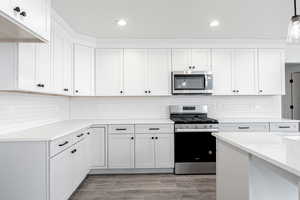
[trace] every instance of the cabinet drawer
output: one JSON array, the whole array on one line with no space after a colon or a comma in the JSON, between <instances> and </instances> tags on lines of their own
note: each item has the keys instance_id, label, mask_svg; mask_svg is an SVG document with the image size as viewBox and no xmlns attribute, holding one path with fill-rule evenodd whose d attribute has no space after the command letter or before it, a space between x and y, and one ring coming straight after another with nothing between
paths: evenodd
<instances>
[{"instance_id":1,"label":"cabinet drawer","mask_svg":"<svg viewBox=\"0 0 300 200\"><path fill-rule=\"evenodd\" d=\"M289 122L285 122L281 123L270 123L270 131L273 132L295 132L299 131L299 124L297 122L287 123Z\"/></svg>"},{"instance_id":2,"label":"cabinet drawer","mask_svg":"<svg viewBox=\"0 0 300 200\"><path fill-rule=\"evenodd\" d=\"M53 141L51 141L50 146L50 157L51 157L62 151L67 148L73 145L75 141L73 135L74 134L71 134L66 136Z\"/></svg>"},{"instance_id":3,"label":"cabinet drawer","mask_svg":"<svg viewBox=\"0 0 300 200\"><path fill-rule=\"evenodd\" d=\"M141 124L139 125L135 125L136 134L137 133L172 133L174 132L173 127L174 127L173 124Z\"/></svg>"},{"instance_id":4,"label":"cabinet drawer","mask_svg":"<svg viewBox=\"0 0 300 200\"><path fill-rule=\"evenodd\" d=\"M229 132L231 131L236 132L261 132L259 131L268 132L269 130L269 124L267 123L222 123L224 124L220 124L219 127L220 131Z\"/></svg>"},{"instance_id":5,"label":"cabinet drawer","mask_svg":"<svg viewBox=\"0 0 300 200\"><path fill-rule=\"evenodd\" d=\"M73 140L74 138L74 143L75 143L83 139L87 136L88 130L87 129L83 129L81 130L76 132L72 134Z\"/></svg>"},{"instance_id":6,"label":"cabinet drawer","mask_svg":"<svg viewBox=\"0 0 300 200\"><path fill-rule=\"evenodd\" d=\"M115 134L122 133L134 133L134 125L109 125L109 133Z\"/></svg>"}]
</instances>

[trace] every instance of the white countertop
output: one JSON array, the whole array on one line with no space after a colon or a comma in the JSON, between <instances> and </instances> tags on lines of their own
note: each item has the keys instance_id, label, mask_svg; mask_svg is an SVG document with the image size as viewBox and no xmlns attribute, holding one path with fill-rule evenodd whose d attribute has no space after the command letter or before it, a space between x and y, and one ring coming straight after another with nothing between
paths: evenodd
<instances>
[{"instance_id":1,"label":"white countertop","mask_svg":"<svg viewBox=\"0 0 300 200\"><path fill-rule=\"evenodd\" d=\"M80 130L86 128L106 125L123 124L173 124L174 122L168 119L143 119L145 120L139 119L117 120L113 119L113 120L108 119L100 120L94 119L96 120L75 119L77 120L71 120L63 121L42 126L32 128L20 131L10 133L0 134L0 142L23 141L50 141L62 137Z\"/></svg>"},{"instance_id":2,"label":"white countertop","mask_svg":"<svg viewBox=\"0 0 300 200\"><path fill-rule=\"evenodd\" d=\"M212 133L217 139L236 147L244 151L268 162L278 167L295 175L300 176L300 163L299 156L292 157L294 156L287 153L286 144L283 136L274 135L266 132L246 133L245 132L241 133L220 132L218 133Z\"/></svg>"},{"instance_id":3,"label":"white countertop","mask_svg":"<svg viewBox=\"0 0 300 200\"><path fill-rule=\"evenodd\" d=\"M220 118L218 119L219 123L283 123L296 122L300 122L300 120L296 120L280 118Z\"/></svg>"}]
</instances>

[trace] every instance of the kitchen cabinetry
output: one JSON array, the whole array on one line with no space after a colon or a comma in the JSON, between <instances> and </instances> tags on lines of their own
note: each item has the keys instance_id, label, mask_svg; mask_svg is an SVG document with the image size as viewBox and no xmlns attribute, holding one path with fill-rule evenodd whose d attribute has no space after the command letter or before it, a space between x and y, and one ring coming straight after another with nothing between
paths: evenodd
<instances>
[{"instance_id":1,"label":"kitchen cabinetry","mask_svg":"<svg viewBox=\"0 0 300 200\"><path fill-rule=\"evenodd\" d=\"M52 33L52 39L53 37L52 44L53 66L53 89L55 93L65 95L72 95L73 91L73 67L72 63L73 57L73 44L71 40L69 39L70 37L63 29L55 20L53 20Z\"/></svg>"},{"instance_id":2,"label":"kitchen cabinetry","mask_svg":"<svg viewBox=\"0 0 300 200\"><path fill-rule=\"evenodd\" d=\"M1 2L0 11L0 26L4 29L0 34L1 38L6 40L21 41L46 41L50 40L50 13L51 9L50 0L29 0L25 1L13 0L4 0L4 2Z\"/></svg>"},{"instance_id":3,"label":"kitchen cabinetry","mask_svg":"<svg viewBox=\"0 0 300 200\"><path fill-rule=\"evenodd\" d=\"M88 146L89 150L90 168L94 169L97 168L102 168L106 167L106 143L107 145L106 136L106 129L104 128L91 128L89 131L90 134L89 139L89 144Z\"/></svg>"},{"instance_id":4,"label":"kitchen cabinetry","mask_svg":"<svg viewBox=\"0 0 300 200\"><path fill-rule=\"evenodd\" d=\"M133 168L134 166L134 134L130 134L126 133L128 134L109 134L108 143L108 167L112 169L115 168L120 168L124 169L129 168Z\"/></svg>"},{"instance_id":5,"label":"kitchen cabinetry","mask_svg":"<svg viewBox=\"0 0 300 200\"><path fill-rule=\"evenodd\" d=\"M285 65L285 61L284 50L280 49L259 49L258 52L258 65L259 87L259 94L264 95L281 95L285 94L285 89L284 85L285 79L285 69L284 71Z\"/></svg>"},{"instance_id":6,"label":"kitchen cabinetry","mask_svg":"<svg viewBox=\"0 0 300 200\"><path fill-rule=\"evenodd\" d=\"M0 75L1 79L0 84L0 89L5 90L39 92L49 93L51 89L51 83L50 79L51 75L50 54L50 48L48 44L19 43L2 43L0 46L2 66Z\"/></svg>"},{"instance_id":7,"label":"kitchen cabinetry","mask_svg":"<svg viewBox=\"0 0 300 200\"><path fill-rule=\"evenodd\" d=\"M195 70L196 71L211 71L211 50L209 49L172 49L172 70L175 71Z\"/></svg>"},{"instance_id":8,"label":"kitchen cabinetry","mask_svg":"<svg viewBox=\"0 0 300 200\"><path fill-rule=\"evenodd\" d=\"M265 132L269 132L269 123L265 122L266 123L221 123L219 126L220 131L229 132Z\"/></svg>"},{"instance_id":9,"label":"kitchen cabinetry","mask_svg":"<svg viewBox=\"0 0 300 200\"><path fill-rule=\"evenodd\" d=\"M96 67L95 71L96 77L95 83L96 81L96 96L115 96L122 95L124 94L123 81L123 49L97 49L96 52Z\"/></svg>"},{"instance_id":10,"label":"kitchen cabinetry","mask_svg":"<svg viewBox=\"0 0 300 200\"><path fill-rule=\"evenodd\" d=\"M258 93L257 90L257 53L256 49L212 49L212 69L214 77L214 94L219 95L255 95Z\"/></svg>"},{"instance_id":11,"label":"kitchen cabinetry","mask_svg":"<svg viewBox=\"0 0 300 200\"><path fill-rule=\"evenodd\" d=\"M146 79L147 81L147 50L145 49L124 49L124 91L126 95L135 95L139 96L144 95L148 93Z\"/></svg>"},{"instance_id":12,"label":"kitchen cabinetry","mask_svg":"<svg viewBox=\"0 0 300 200\"><path fill-rule=\"evenodd\" d=\"M75 44L74 49L74 91L75 89L74 95L85 96L90 96L94 94L94 49L90 47L77 44Z\"/></svg>"}]
</instances>

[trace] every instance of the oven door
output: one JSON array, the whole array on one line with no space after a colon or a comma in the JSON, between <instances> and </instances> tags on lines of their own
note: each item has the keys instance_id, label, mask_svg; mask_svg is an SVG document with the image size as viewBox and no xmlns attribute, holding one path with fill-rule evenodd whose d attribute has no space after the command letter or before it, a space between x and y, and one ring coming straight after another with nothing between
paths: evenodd
<instances>
[{"instance_id":1,"label":"oven door","mask_svg":"<svg viewBox=\"0 0 300 200\"><path fill-rule=\"evenodd\" d=\"M210 84L209 79L210 81L210 76L205 73L198 73L190 74L178 73L174 72L172 78L172 82L173 94L196 94L207 93L211 93Z\"/></svg>"},{"instance_id":2,"label":"oven door","mask_svg":"<svg viewBox=\"0 0 300 200\"><path fill-rule=\"evenodd\" d=\"M215 137L211 135L211 132L176 132L175 135L175 163L194 163L198 162L203 163L211 163L211 162L215 163L216 161L216 141Z\"/></svg>"}]
</instances>

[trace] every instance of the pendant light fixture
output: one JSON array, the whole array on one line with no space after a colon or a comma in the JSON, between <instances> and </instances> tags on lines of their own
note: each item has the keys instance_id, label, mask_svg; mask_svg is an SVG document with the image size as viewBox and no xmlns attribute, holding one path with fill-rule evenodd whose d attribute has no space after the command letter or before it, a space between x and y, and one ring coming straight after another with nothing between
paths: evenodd
<instances>
[{"instance_id":1,"label":"pendant light fixture","mask_svg":"<svg viewBox=\"0 0 300 200\"><path fill-rule=\"evenodd\" d=\"M291 19L290 24L289 22L288 34L287 41L290 43L300 43L300 15L297 15L297 10L296 1L298 0L294 0L294 15Z\"/></svg>"}]
</instances>

